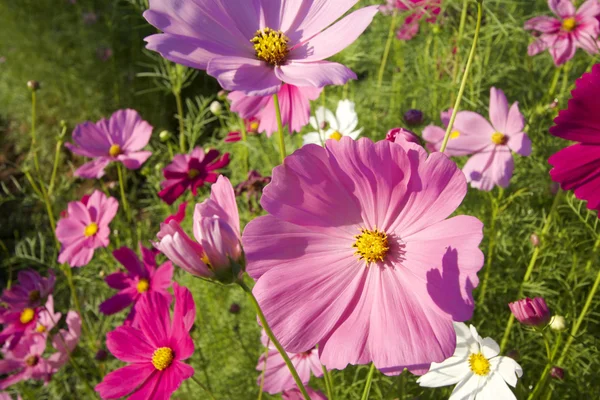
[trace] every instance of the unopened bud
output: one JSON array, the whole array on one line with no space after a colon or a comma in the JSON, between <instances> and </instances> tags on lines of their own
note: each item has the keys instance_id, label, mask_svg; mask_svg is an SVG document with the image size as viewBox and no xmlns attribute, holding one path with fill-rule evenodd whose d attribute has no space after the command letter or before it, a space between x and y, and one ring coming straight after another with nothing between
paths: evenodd
<instances>
[{"instance_id":1,"label":"unopened bud","mask_svg":"<svg viewBox=\"0 0 600 400\"><path fill-rule=\"evenodd\" d=\"M222 108L223 108L220 102L216 101L213 101L210 105L210 109L211 113L217 116L221 114L222 112Z\"/></svg>"},{"instance_id":2,"label":"unopened bud","mask_svg":"<svg viewBox=\"0 0 600 400\"><path fill-rule=\"evenodd\" d=\"M32 91L36 91L40 89L40 84L39 82L34 80L31 80L27 82L27 87Z\"/></svg>"},{"instance_id":3,"label":"unopened bud","mask_svg":"<svg viewBox=\"0 0 600 400\"><path fill-rule=\"evenodd\" d=\"M165 130L164 130L159 133L159 137L162 142L166 142L171 138L171 134L169 131Z\"/></svg>"},{"instance_id":4,"label":"unopened bud","mask_svg":"<svg viewBox=\"0 0 600 400\"><path fill-rule=\"evenodd\" d=\"M553 367L552 367L550 371L550 375L553 379L562 380L564 379L564 374L565 374L563 369L559 367L555 366Z\"/></svg>"},{"instance_id":5,"label":"unopened bud","mask_svg":"<svg viewBox=\"0 0 600 400\"><path fill-rule=\"evenodd\" d=\"M229 312L232 314L239 314L239 313L241 309L240 305L236 303L232 303L229 309Z\"/></svg>"},{"instance_id":6,"label":"unopened bud","mask_svg":"<svg viewBox=\"0 0 600 400\"><path fill-rule=\"evenodd\" d=\"M566 322L564 317L559 315L554 315L556 316L553 316L549 324L551 329L558 332L563 331L566 329Z\"/></svg>"},{"instance_id":7,"label":"unopened bud","mask_svg":"<svg viewBox=\"0 0 600 400\"><path fill-rule=\"evenodd\" d=\"M409 125L418 125L422 123L423 121L423 115L422 111L415 109L410 109L412 110L408 110L404 115L404 118L405 122Z\"/></svg>"},{"instance_id":8,"label":"unopened bud","mask_svg":"<svg viewBox=\"0 0 600 400\"><path fill-rule=\"evenodd\" d=\"M106 350L102 349L99 349L95 355L95 360L100 361L104 361L108 358L108 354Z\"/></svg>"},{"instance_id":9,"label":"unopened bud","mask_svg":"<svg viewBox=\"0 0 600 400\"><path fill-rule=\"evenodd\" d=\"M530 241L533 247L538 247L540 243L540 240L537 234L533 233L530 237Z\"/></svg>"},{"instance_id":10,"label":"unopened bud","mask_svg":"<svg viewBox=\"0 0 600 400\"><path fill-rule=\"evenodd\" d=\"M217 93L217 98L220 100L225 101L227 98L227 91L223 90L222 90Z\"/></svg>"}]
</instances>

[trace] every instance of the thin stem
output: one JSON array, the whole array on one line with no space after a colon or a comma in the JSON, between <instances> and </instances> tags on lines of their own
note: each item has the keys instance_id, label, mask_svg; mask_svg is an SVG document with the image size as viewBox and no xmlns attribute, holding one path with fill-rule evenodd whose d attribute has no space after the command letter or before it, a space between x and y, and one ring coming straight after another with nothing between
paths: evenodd
<instances>
[{"instance_id":1,"label":"thin stem","mask_svg":"<svg viewBox=\"0 0 600 400\"><path fill-rule=\"evenodd\" d=\"M261 400L264 388L265 377L267 362L269 351L268 352L269 339L267 342L267 346L265 350L265 357L264 359L263 366L261 374L261 378L258 397L257 400Z\"/></svg>"},{"instance_id":2,"label":"thin stem","mask_svg":"<svg viewBox=\"0 0 600 400\"><path fill-rule=\"evenodd\" d=\"M556 68L553 77L552 82L550 88L548 92L550 99L553 97L555 92L562 68Z\"/></svg>"},{"instance_id":3,"label":"thin stem","mask_svg":"<svg viewBox=\"0 0 600 400\"><path fill-rule=\"evenodd\" d=\"M245 167L244 171L245 175L247 175L249 171L250 168L249 155L246 126L245 122L243 118L240 118L240 130L245 149L244 152L244 163Z\"/></svg>"},{"instance_id":4,"label":"thin stem","mask_svg":"<svg viewBox=\"0 0 600 400\"><path fill-rule=\"evenodd\" d=\"M371 363L364 389L361 399L362 400L368 400L369 395L371 387L373 375L375 370L375 366L374 363Z\"/></svg>"},{"instance_id":5,"label":"thin stem","mask_svg":"<svg viewBox=\"0 0 600 400\"><path fill-rule=\"evenodd\" d=\"M128 220L130 220L129 209L128 203L125 192L125 187L124 174L123 172L121 163L117 163L117 167L119 183L121 196L121 201L123 205L123 208Z\"/></svg>"},{"instance_id":6,"label":"thin stem","mask_svg":"<svg viewBox=\"0 0 600 400\"><path fill-rule=\"evenodd\" d=\"M458 76L458 68L460 57L460 47L462 40L466 23L467 12L468 6L468 0L463 0L462 10L461 11L461 15L458 34L456 42L457 49L456 56L456 60L454 65L453 80L453 84L456 83Z\"/></svg>"},{"instance_id":7,"label":"thin stem","mask_svg":"<svg viewBox=\"0 0 600 400\"><path fill-rule=\"evenodd\" d=\"M458 95L454 105L452 115L448 125L440 151L440 152L444 152L447 146L450 136L466 86L467 80L473 61L479 37L483 12L482 4L484 0L478 0L477 3L478 10L477 15L477 21L474 38L461 83Z\"/></svg>"},{"instance_id":8,"label":"thin stem","mask_svg":"<svg viewBox=\"0 0 600 400\"><path fill-rule=\"evenodd\" d=\"M73 279L73 275L71 269L67 264L63 264L64 272L67 278L68 285L70 289L73 301L76 309L81 318L82 323L82 327L85 333L89 340L93 342L93 337L87 325L87 323L84 317L77 294Z\"/></svg>"},{"instance_id":9,"label":"thin stem","mask_svg":"<svg viewBox=\"0 0 600 400\"><path fill-rule=\"evenodd\" d=\"M502 195L501 190L498 199L491 197L492 209L490 220L490 228L488 232L488 235L490 238L488 249L486 256L486 267L484 276L482 281L481 288L479 295L478 304L483 304L487 290L487 287L491 269L496 242L496 223L498 215L499 206L498 202Z\"/></svg>"},{"instance_id":10,"label":"thin stem","mask_svg":"<svg viewBox=\"0 0 600 400\"><path fill-rule=\"evenodd\" d=\"M255 308L262 326L270 340L271 340L281 355L290 371L296 384L306 400L311 400L307 392L305 387L287 353L283 348L273 333L263 313L257 300L250 289L243 281L240 280L237 282L248 295Z\"/></svg>"},{"instance_id":11,"label":"thin stem","mask_svg":"<svg viewBox=\"0 0 600 400\"><path fill-rule=\"evenodd\" d=\"M274 93L273 97L276 115L278 128L278 138L280 154L281 162L282 164L286 156L286 151L284 137L283 127L279 102L278 95Z\"/></svg>"},{"instance_id":12,"label":"thin stem","mask_svg":"<svg viewBox=\"0 0 600 400\"><path fill-rule=\"evenodd\" d=\"M48 195L51 196L53 191L55 181L60 157L60 152L62 145L62 140L59 140L56 145L55 154L52 172L48 191Z\"/></svg>"},{"instance_id":13,"label":"thin stem","mask_svg":"<svg viewBox=\"0 0 600 400\"><path fill-rule=\"evenodd\" d=\"M182 101L181 96L181 90L177 90L173 92L176 100L178 116L179 124L179 132L180 150L182 153L186 153L186 142L185 133L184 118Z\"/></svg>"},{"instance_id":14,"label":"thin stem","mask_svg":"<svg viewBox=\"0 0 600 400\"><path fill-rule=\"evenodd\" d=\"M325 382L327 395L328 400L333 400L333 393L332 386L330 378L329 373L324 365L322 365L323 377Z\"/></svg>"},{"instance_id":15,"label":"thin stem","mask_svg":"<svg viewBox=\"0 0 600 400\"><path fill-rule=\"evenodd\" d=\"M378 74L377 87L379 89L381 89L384 74L391 47L392 42L393 40L396 23L397 13L397 8L394 8L392 15L386 43L382 57ZM377 96L378 100L380 96Z\"/></svg>"},{"instance_id":16,"label":"thin stem","mask_svg":"<svg viewBox=\"0 0 600 400\"><path fill-rule=\"evenodd\" d=\"M196 378L193 376L190 378L201 388L207 393L212 400L216 400L215 396L212 393L209 389Z\"/></svg>"}]
</instances>

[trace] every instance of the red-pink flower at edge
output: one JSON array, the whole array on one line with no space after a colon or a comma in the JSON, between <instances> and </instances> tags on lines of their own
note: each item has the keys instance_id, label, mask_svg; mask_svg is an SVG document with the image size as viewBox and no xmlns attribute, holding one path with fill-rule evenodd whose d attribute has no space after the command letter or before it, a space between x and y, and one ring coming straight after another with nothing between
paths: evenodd
<instances>
[{"instance_id":1,"label":"red-pink flower at edge","mask_svg":"<svg viewBox=\"0 0 600 400\"><path fill-rule=\"evenodd\" d=\"M183 381L193 376L194 370L191 366L182 362L192 356L195 347L189 332L194 322L196 311L194 302L190 291L174 282L173 287L175 300L174 311L171 317L168 299L156 293L152 293L141 301L138 307L139 327L121 326L107 334L107 347L112 354L127 365L108 374L95 388L102 399L116 399L130 395L129 400L167 400L179 387Z\"/></svg>"},{"instance_id":2,"label":"red-pink flower at edge","mask_svg":"<svg viewBox=\"0 0 600 400\"><path fill-rule=\"evenodd\" d=\"M78 125L73 133L74 144L66 143L65 146L74 153L95 159L83 165L76 170L75 175L80 177L92 179L102 177L106 166L111 162L121 162L127 168L132 170L139 169L142 165L151 155L151 151L141 151L149 142L153 130L152 126L142 119L134 109L117 110L108 120L102 119L96 123L88 122Z\"/></svg>"},{"instance_id":3,"label":"red-pink flower at edge","mask_svg":"<svg viewBox=\"0 0 600 400\"><path fill-rule=\"evenodd\" d=\"M432 362L441 362L453 354L457 342L453 322L471 319L474 306L472 291L478 284L477 273L483 265L483 255L478 247L482 239L482 223L476 218L462 215L448 218L461 203L468 189L464 175L446 155L439 153L428 155L420 145L404 141L402 145L384 140L375 143L365 138L356 141L344 136L340 141L328 140L325 146L307 145L287 157L284 164L274 168L272 182L264 189L261 205L270 214L251 221L244 230L243 239L247 260L247 272L257 281L253 291L275 335L288 352L301 353L318 345L320 362L330 369L343 369L349 364L373 364L384 373L396 374L407 368L414 373L425 373Z\"/></svg>"}]
</instances>

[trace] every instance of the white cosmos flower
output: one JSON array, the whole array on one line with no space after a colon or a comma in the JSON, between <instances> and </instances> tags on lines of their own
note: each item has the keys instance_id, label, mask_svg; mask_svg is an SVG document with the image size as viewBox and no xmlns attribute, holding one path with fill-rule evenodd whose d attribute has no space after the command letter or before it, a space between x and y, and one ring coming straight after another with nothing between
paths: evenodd
<instances>
[{"instance_id":1,"label":"white cosmos flower","mask_svg":"<svg viewBox=\"0 0 600 400\"><path fill-rule=\"evenodd\" d=\"M357 129L358 121L358 117L355 111L355 103L349 100L340 100L335 115L330 110L320 106L316 111L314 116L310 118L310 124L315 131L306 134L303 138L303 144L310 144L308 143L323 145L327 139L334 139L339 140L344 136L348 136L355 140L360 134L363 128Z\"/></svg>"},{"instance_id":2,"label":"white cosmos flower","mask_svg":"<svg viewBox=\"0 0 600 400\"><path fill-rule=\"evenodd\" d=\"M481 338L473 326L468 327L463 323L453 323L457 334L457 345L454 355L441 363L432 363L429 372L419 378L417 382L424 387L439 387L457 384L448 400L511 400L516 398L508 385L515 387L518 379L523 373L521 366L511 358L499 356L500 349L497 343L491 338Z\"/></svg>"}]
</instances>

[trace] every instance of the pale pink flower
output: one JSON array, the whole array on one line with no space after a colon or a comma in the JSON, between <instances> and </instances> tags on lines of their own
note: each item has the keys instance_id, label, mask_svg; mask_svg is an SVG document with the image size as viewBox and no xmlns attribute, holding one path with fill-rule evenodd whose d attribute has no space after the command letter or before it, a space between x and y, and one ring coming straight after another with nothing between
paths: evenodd
<instances>
[{"instance_id":1,"label":"pale pink flower","mask_svg":"<svg viewBox=\"0 0 600 400\"><path fill-rule=\"evenodd\" d=\"M31 379L38 380L49 380L51 373L51 369L49 365L43 357L46 346L46 336L33 334L26 337L21 341L11 350L3 349L2 352L3 358L0 362L0 375L7 376L0 380L0 391L19 382Z\"/></svg>"},{"instance_id":2,"label":"pale pink flower","mask_svg":"<svg viewBox=\"0 0 600 400\"><path fill-rule=\"evenodd\" d=\"M52 345L56 352L48 357L47 363L51 368L53 374L68 362L69 358L79 342L81 334L81 319L78 313L74 311L69 311L66 317L66 321L68 330L62 329L52 337Z\"/></svg>"},{"instance_id":3,"label":"pale pink flower","mask_svg":"<svg viewBox=\"0 0 600 400\"><path fill-rule=\"evenodd\" d=\"M473 154L477 149L477 136L473 137L469 132L463 132L458 130L455 123L451 131L447 145L444 153L450 156L461 156ZM426 148L431 152L436 151L440 151L451 116L453 110L449 109L440 113L440 117L444 128L433 125L428 125L423 131L422 135L426 142ZM463 111L459 111L456 116L461 115L469 112ZM468 118L468 114L464 117ZM475 141L475 146L472 142Z\"/></svg>"}]
</instances>

